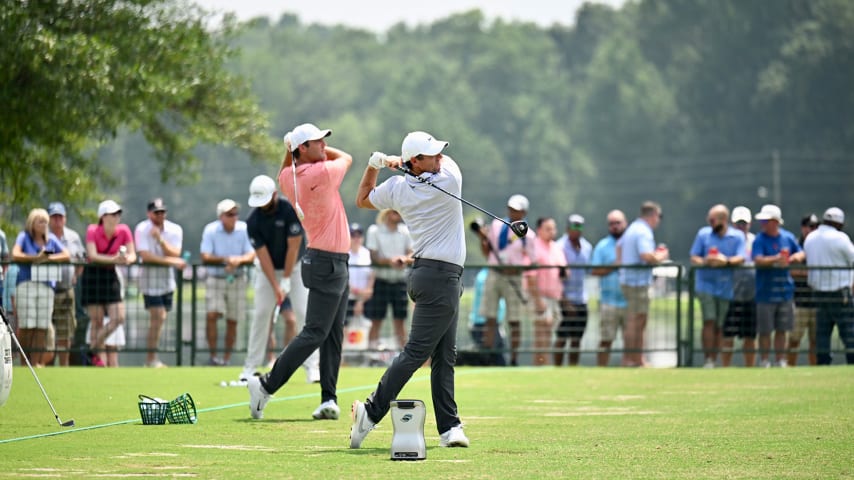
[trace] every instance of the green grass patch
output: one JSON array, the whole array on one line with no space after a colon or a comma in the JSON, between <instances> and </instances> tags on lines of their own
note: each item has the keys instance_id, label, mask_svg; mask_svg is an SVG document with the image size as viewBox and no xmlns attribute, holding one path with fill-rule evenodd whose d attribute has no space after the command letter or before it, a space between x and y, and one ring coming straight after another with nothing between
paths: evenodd
<instances>
[{"instance_id":1,"label":"green grass patch","mask_svg":"<svg viewBox=\"0 0 854 480\"><path fill-rule=\"evenodd\" d=\"M652 369L458 368L457 401L472 446L467 449L439 449L430 396L428 368L417 371L400 398L420 398L428 404L426 432L427 461L398 463L388 459L392 427L388 419L369 435L360 450L349 450L349 406L353 399L364 399L373 389L383 370L364 368L342 368L339 384L340 421L313 421L310 414L319 402L319 386L305 384L299 371L267 406L264 420L250 420L246 388L219 387L219 382L237 377L237 368L104 369L86 368L47 368L36 371L63 421L74 417L76 428L59 427L28 369L16 367L14 386L8 403L0 409L0 478L49 477L72 478L115 477L242 478L373 478L406 479L491 478L746 479L853 478L854 415L850 414L854 390L853 367L773 369ZM193 396L200 415L197 425L141 425L137 406L138 393L171 399L186 391Z\"/></svg>"}]
</instances>

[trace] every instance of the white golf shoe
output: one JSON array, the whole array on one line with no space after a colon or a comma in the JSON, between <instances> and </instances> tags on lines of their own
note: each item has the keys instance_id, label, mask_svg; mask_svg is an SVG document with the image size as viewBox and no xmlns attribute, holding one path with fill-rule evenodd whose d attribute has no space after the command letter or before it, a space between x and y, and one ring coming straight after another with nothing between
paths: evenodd
<instances>
[{"instance_id":1,"label":"white golf shoe","mask_svg":"<svg viewBox=\"0 0 854 480\"><path fill-rule=\"evenodd\" d=\"M350 441L350 449L358 449L369 432L375 428L375 424L367 415L364 403L357 400L353 403L351 412L353 423L351 428Z\"/></svg>"},{"instance_id":2,"label":"white golf shoe","mask_svg":"<svg viewBox=\"0 0 854 480\"><path fill-rule=\"evenodd\" d=\"M340 413L340 409L334 400L328 400L328 401L321 403L319 407L313 412L312 417L317 420L338 420Z\"/></svg>"},{"instance_id":3,"label":"white golf shoe","mask_svg":"<svg viewBox=\"0 0 854 480\"><path fill-rule=\"evenodd\" d=\"M263 419L263 411L270 397L270 393L266 392L260 382L260 376L252 376L247 379L247 386L250 396L250 400L249 407L252 418L257 419Z\"/></svg>"},{"instance_id":4,"label":"white golf shoe","mask_svg":"<svg viewBox=\"0 0 854 480\"><path fill-rule=\"evenodd\" d=\"M469 447L469 440L464 433L461 425L458 425L445 432L440 435L439 447Z\"/></svg>"}]
</instances>

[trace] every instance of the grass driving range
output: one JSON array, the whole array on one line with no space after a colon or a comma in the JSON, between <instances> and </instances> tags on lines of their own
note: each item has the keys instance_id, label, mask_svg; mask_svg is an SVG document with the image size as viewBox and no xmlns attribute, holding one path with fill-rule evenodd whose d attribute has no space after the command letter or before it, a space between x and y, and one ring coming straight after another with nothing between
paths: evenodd
<instances>
[{"instance_id":1,"label":"grass driving range","mask_svg":"<svg viewBox=\"0 0 854 480\"><path fill-rule=\"evenodd\" d=\"M0 478L290 478L309 479L350 478L429 479L484 478L747 479L854 478L854 413L854 370L850 367L770 369L458 368L457 399L471 448L439 449L429 390L429 369L419 369L400 397L422 399L429 405L425 433L428 448L427 461L399 462L388 460L392 426L387 418L368 436L360 450L348 449L350 402L368 396L383 371L375 368L342 368L339 383L340 421L313 421L310 414L319 403L319 386L305 384L301 370L268 404L263 421L250 420L246 388L219 386L220 381L235 379L239 369L210 367L153 369L42 368L36 371L62 421L73 418L77 427L60 428L28 369L15 367L13 388L8 403L0 409ZM188 391L195 400L199 418L196 425L141 425L137 404L138 393L170 399Z\"/></svg>"}]
</instances>

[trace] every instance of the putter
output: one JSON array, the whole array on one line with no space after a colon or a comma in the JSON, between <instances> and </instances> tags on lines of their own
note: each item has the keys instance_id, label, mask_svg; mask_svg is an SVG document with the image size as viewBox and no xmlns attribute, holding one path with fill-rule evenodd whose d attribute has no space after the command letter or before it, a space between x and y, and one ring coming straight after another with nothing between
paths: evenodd
<instances>
[{"instance_id":1,"label":"putter","mask_svg":"<svg viewBox=\"0 0 854 480\"><path fill-rule=\"evenodd\" d=\"M30 362L7 320L5 314L5 310L0 306L0 314L2 317L3 322L23 358L36 381L43 395L55 416L57 423L63 427L71 427L75 426L74 420L70 419L65 422L62 421L57 413Z\"/></svg>"},{"instance_id":2,"label":"putter","mask_svg":"<svg viewBox=\"0 0 854 480\"><path fill-rule=\"evenodd\" d=\"M468 201L463 198L445 190L431 182L416 175L409 169L403 166L396 167L396 169L411 176L416 179L464 203L505 224L520 238L526 236L529 229L527 222L523 221L519 221L509 222L474 204Z\"/></svg>"}]
</instances>

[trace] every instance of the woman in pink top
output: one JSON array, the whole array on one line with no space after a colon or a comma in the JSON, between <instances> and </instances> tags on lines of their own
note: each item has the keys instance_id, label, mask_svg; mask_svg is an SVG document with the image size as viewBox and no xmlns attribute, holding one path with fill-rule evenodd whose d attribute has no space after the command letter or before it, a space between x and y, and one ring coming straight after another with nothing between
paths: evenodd
<instances>
[{"instance_id":1,"label":"woman in pink top","mask_svg":"<svg viewBox=\"0 0 854 480\"><path fill-rule=\"evenodd\" d=\"M116 269L116 265L128 265L137 261L131 229L125 224L120 223L122 208L114 200L107 200L100 203L98 209L99 223L88 226L86 236L86 247L89 265L85 266L81 281L81 302L86 308L90 318L91 330L90 346L97 355L103 365L106 361L105 340L118 326L123 324L125 319L125 309L122 296L121 283ZM110 322L104 326L104 314L109 316Z\"/></svg>"},{"instance_id":2,"label":"woman in pink top","mask_svg":"<svg viewBox=\"0 0 854 480\"><path fill-rule=\"evenodd\" d=\"M528 285L532 300L531 305L534 311L534 365L545 365L549 362L546 351L551 344L553 325L560 315L560 300L562 292L561 268L552 268L556 266L566 267L567 263L562 250L555 240L557 233L556 222L552 217L538 218L536 230L535 246L536 256L535 261L537 265L551 267L530 270L528 274Z\"/></svg>"}]
</instances>

